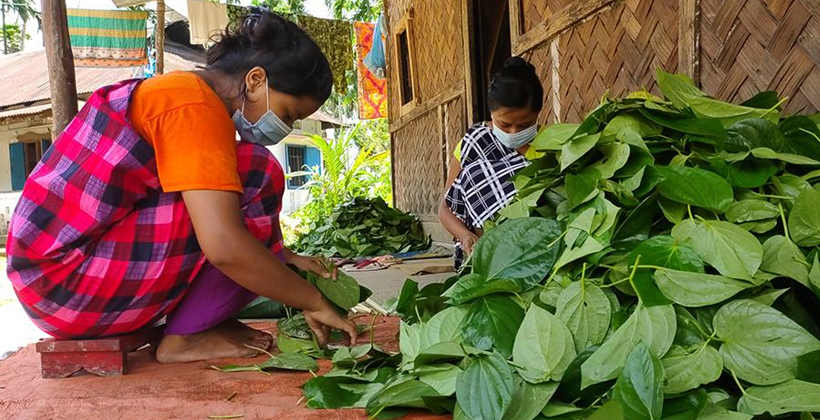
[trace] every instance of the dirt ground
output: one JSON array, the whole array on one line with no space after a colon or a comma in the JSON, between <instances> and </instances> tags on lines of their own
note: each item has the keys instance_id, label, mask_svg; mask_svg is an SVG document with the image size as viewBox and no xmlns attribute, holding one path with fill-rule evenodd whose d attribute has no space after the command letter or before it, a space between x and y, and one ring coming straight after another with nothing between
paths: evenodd
<instances>
[{"instance_id":1,"label":"dirt ground","mask_svg":"<svg viewBox=\"0 0 820 420\"><path fill-rule=\"evenodd\" d=\"M39 357L31 344L0 363L0 417L4 419L26 420L77 419L134 420L159 419L206 419L210 416L227 416L242 415L241 419L263 419L350 420L368 418L362 410L312 410L305 407L300 386L312 376L307 373L273 372L268 376L257 372L223 373L207 368L212 364L251 363L265 358L204 362L175 365L161 365L156 362L150 349L143 349L128 356L129 372L126 376L106 378L85 375L62 379L41 379ZM376 342L392 352L398 349L397 335L398 319L384 317L377 320L374 336ZM450 416L436 416L423 412L416 412L406 416L406 420L445 420ZM250 325L271 332L276 328L269 322ZM320 374L330 368L329 362L322 361ZM368 323L370 318L361 318L357 322ZM234 392L236 397L226 400Z\"/></svg>"}]
</instances>

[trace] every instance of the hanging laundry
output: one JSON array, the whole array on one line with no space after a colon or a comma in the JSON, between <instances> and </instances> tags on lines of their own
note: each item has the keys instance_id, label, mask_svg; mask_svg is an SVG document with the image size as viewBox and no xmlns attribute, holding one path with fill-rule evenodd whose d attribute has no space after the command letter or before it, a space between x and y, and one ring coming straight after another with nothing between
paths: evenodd
<instances>
[{"instance_id":1,"label":"hanging laundry","mask_svg":"<svg viewBox=\"0 0 820 420\"><path fill-rule=\"evenodd\" d=\"M318 45L329 61L334 80L334 85L338 94L345 94L347 90L347 79L346 75L348 71L353 71L353 50L351 32L352 28L351 22L340 20L331 20L299 15L297 23Z\"/></svg>"},{"instance_id":2,"label":"hanging laundry","mask_svg":"<svg viewBox=\"0 0 820 420\"><path fill-rule=\"evenodd\" d=\"M249 9L243 6L228 4L227 7L227 13L229 24L233 25L238 23L242 19L249 14Z\"/></svg>"},{"instance_id":3,"label":"hanging laundry","mask_svg":"<svg viewBox=\"0 0 820 420\"><path fill-rule=\"evenodd\" d=\"M374 42L374 24L370 23L356 22L354 25L356 35L357 55L359 114L359 119L374 119L387 117L387 104L386 95L387 79L376 77L368 68L364 63L365 56L371 49Z\"/></svg>"},{"instance_id":4,"label":"hanging laundry","mask_svg":"<svg viewBox=\"0 0 820 420\"><path fill-rule=\"evenodd\" d=\"M147 12L135 11L67 9L67 21L69 29L69 35L76 66L85 67L124 67L141 66L148 63L146 48L147 44Z\"/></svg>"},{"instance_id":5,"label":"hanging laundry","mask_svg":"<svg viewBox=\"0 0 820 420\"><path fill-rule=\"evenodd\" d=\"M372 47L367 55L364 59L364 65L377 77L381 79L386 78L386 63L384 50L386 30L383 13L378 18L374 30Z\"/></svg>"},{"instance_id":6,"label":"hanging laundry","mask_svg":"<svg viewBox=\"0 0 820 420\"><path fill-rule=\"evenodd\" d=\"M212 37L221 33L228 26L228 11L226 3L220 3L204 0L188 0L188 17L190 29L191 44L210 45Z\"/></svg>"}]
</instances>

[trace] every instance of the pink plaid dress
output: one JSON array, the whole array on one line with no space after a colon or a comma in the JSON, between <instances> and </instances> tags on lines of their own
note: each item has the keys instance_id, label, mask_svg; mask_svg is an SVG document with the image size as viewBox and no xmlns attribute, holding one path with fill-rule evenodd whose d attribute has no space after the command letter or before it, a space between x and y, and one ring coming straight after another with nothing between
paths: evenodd
<instances>
[{"instance_id":1,"label":"pink plaid dress","mask_svg":"<svg viewBox=\"0 0 820 420\"><path fill-rule=\"evenodd\" d=\"M153 148L134 131L126 117L130 97L139 80L131 80L100 89L91 96L84 107L54 143L27 180L21 199L12 217L7 248L9 277L20 301L34 322L47 333L60 338L91 338L132 332L165 316L179 303L194 278L206 262L196 239L191 222L180 193L164 193L160 185ZM246 225L252 234L275 253L282 250L279 215L284 187L283 171L276 159L262 146L242 142L237 145L237 163L244 190L241 200Z\"/></svg>"}]
</instances>

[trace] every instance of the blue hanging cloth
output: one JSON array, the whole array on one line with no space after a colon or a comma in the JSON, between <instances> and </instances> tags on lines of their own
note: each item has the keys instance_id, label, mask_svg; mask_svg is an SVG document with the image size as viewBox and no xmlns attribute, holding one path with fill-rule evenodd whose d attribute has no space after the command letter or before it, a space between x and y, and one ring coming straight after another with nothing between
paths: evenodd
<instances>
[{"instance_id":1,"label":"blue hanging cloth","mask_svg":"<svg viewBox=\"0 0 820 420\"><path fill-rule=\"evenodd\" d=\"M384 17L381 13L376 23L374 30L372 47L370 52L366 56L363 61L363 63L377 78L384 79L386 76L386 65L384 49L384 43L381 35L384 33Z\"/></svg>"}]
</instances>

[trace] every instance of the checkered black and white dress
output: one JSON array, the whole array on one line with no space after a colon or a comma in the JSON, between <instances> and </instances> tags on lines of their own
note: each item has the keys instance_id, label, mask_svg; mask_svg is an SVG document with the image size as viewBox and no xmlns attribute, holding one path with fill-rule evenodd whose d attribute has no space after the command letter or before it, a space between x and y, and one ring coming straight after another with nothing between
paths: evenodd
<instances>
[{"instance_id":1,"label":"checkered black and white dress","mask_svg":"<svg viewBox=\"0 0 820 420\"><path fill-rule=\"evenodd\" d=\"M453 213L472 231L481 228L486 221L490 220L513 199L517 192L512 180L513 175L519 170L529 165L527 159L515 150L508 148L499 141L485 123L479 123L469 128L461 142L461 170L446 196L446 202ZM463 261L463 254L460 244L456 242L455 266L459 267Z\"/></svg>"}]
</instances>

